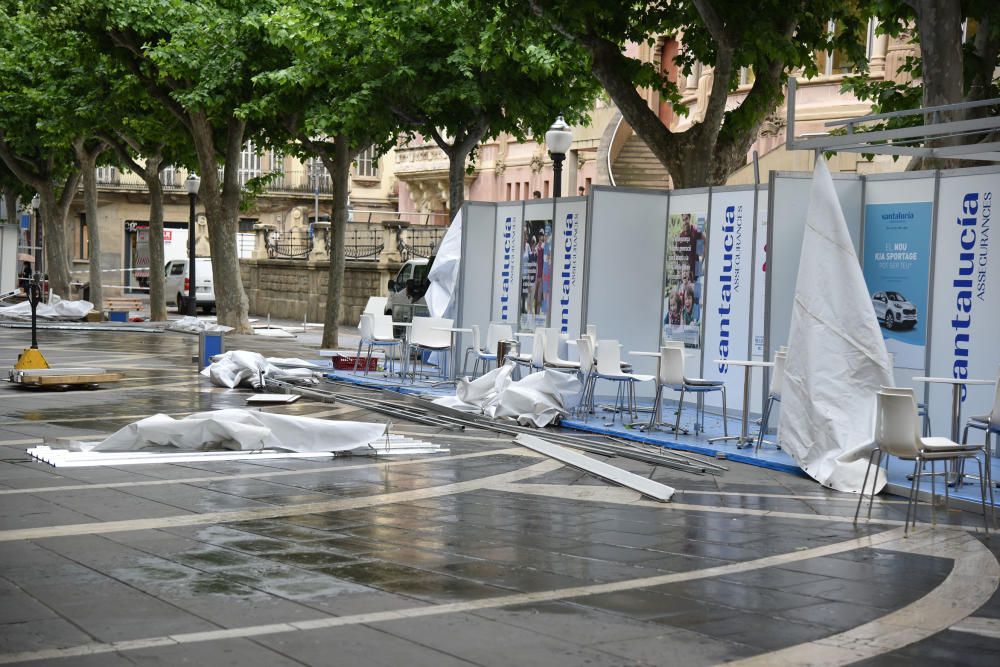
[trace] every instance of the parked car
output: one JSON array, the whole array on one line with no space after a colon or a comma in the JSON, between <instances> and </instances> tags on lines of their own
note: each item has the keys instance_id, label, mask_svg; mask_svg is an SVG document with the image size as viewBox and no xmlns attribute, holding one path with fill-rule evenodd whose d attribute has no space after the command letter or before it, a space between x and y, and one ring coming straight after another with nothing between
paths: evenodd
<instances>
[{"instance_id":1,"label":"parked car","mask_svg":"<svg viewBox=\"0 0 1000 667\"><path fill-rule=\"evenodd\" d=\"M879 291L873 295L872 300L877 318L887 329L902 328L906 327L911 328L917 325L917 308L901 294L895 291Z\"/></svg>"},{"instance_id":2,"label":"parked car","mask_svg":"<svg viewBox=\"0 0 1000 667\"><path fill-rule=\"evenodd\" d=\"M385 314L391 315L394 322L411 322L414 316L421 317L430 316L424 297L429 286L428 274L433 263L433 258L429 259L420 258L407 260L394 277L388 281L388 300L385 307Z\"/></svg>"},{"instance_id":3,"label":"parked car","mask_svg":"<svg viewBox=\"0 0 1000 667\"><path fill-rule=\"evenodd\" d=\"M166 302L175 305L178 313L186 313L189 284L188 259L176 259L165 263L165 283L164 290ZM213 272L210 258L196 258L196 305L204 312L209 312L215 309L215 299Z\"/></svg>"}]
</instances>

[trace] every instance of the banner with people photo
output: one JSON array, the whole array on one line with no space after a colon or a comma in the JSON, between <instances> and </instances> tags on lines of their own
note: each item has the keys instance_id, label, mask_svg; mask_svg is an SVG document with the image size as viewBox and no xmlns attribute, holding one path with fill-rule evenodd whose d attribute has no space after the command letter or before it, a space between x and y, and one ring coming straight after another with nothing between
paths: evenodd
<instances>
[{"instance_id":1,"label":"banner with people photo","mask_svg":"<svg viewBox=\"0 0 1000 667\"><path fill-rule=\"evenodd\" d=\"M894 355L895 367L923 370L925 365L925 349L928 324L928 284L930 268L930 254L932 203L928 202L875 203L866 205L862 264L863 271L877 319L881 325L888 352Z\"/></svg>"},{"instance_id":2,"label":"banner with people photo","mask_svg":"<svg viewBox=\"0 0 1000 667\"><path fill-rule=\"evenodd\" d=\"M541 220L525 220L522 230L520 264L519 330L529 332L547 325L549 311L551 303L552 265L552 218Z\"/></svg>"},{"instance_id":3,"label":"banner with people photo","mask_svg":"<svg viewBox=\"0 0 1000 667\"><path fill-rule=\"evenodd\" d=\"M704 274L707 233L705 209L684 209L674 203L682 197L671 197L667 232L667 249L665 261L665 277L663 299L663 341L684 341L685 347L698 348L700 344L700 336L703 311Z\"/></svg>"}]
</instances>

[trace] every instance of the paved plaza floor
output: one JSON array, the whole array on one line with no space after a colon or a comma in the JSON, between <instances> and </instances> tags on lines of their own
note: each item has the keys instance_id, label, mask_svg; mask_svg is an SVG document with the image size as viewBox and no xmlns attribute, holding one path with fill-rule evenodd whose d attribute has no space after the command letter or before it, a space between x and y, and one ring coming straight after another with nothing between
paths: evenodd
<instances>
[{"instance_id":1,"label":"paved plaza floor","mask_svg":"<svg viewBox=\"0 0 1000 667\"><path fill-rule=\"evenodd\" d=\"M42 331L39 345L52 365L105 367L126 372L126 381L95 390L38 393L0 382L0 664L63 665L343 665L348 666L555 665L861 664L882 665L1000 665L1000 537L983 535L981 516L951 508L920 508L918 529L903 537L904 498L876 498L871 522L852 523L856 497L833 492L794 474L728 462L725 474L700 476L615 458L612 463L678 488L672 503L658 504L545 458L487 430L444 431L393 417L393 431L450 447L451 453L388 461L336 458L57 468L31 461L23 450L44 441L99 436L157 412L180 417L202 410L245 406L248 392L215 388L194 372L197 337L173 333ZM318 336L289 339L229 336L226 348L314 359ZM348 406L304 400L267 411L335 419L386 421L387 417ZM0 328L0 358L8 368L30 336L23 329ZM360 387L336 386L340 392L368 392Z\"/></svg>"}]
</instances>

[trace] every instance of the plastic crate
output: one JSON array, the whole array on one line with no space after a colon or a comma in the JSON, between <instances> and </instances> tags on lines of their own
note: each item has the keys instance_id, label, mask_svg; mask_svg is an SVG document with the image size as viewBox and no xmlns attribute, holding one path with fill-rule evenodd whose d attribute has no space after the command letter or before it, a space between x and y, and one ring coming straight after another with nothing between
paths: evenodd
<instances>
[{"instance_id":1,"label":"plastic crate","mask_svg":"<svg viewBox=\"0 0 1000 667\"><path fill-rule=\"evenodd\" d=\"M353 356L341 355L335 355L330 358L333 368L337 370L354 370L357 358ZM357 363L357 367L359 371L364 371L367 364L367 371L374 371L378 370L378 358L373 356L370 358L361 358Z\"/></svg>"}]
</instances>

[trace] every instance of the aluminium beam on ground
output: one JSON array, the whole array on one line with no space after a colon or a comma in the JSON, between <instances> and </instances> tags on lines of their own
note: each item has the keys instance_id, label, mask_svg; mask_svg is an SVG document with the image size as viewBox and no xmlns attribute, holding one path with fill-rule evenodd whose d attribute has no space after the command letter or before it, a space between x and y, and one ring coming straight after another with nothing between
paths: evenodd
<instances>
[{"instance_id":1,"label":"aluminium beam on ground","mask_svg":"<svg viewBox=\"0 0 1000 667\"><path fill-rule=\"evenodd\" d=\"M613 483L636 491L644 496L663 502L669 501L675 493L674 488L616 467L532 435L520 434L516 439L517 443L534 451L555 459L565 464Z\"/></svg>"},{"instance_id":2,"label":"aluminium beam on ground","mask_svg":"<svg viewBox=\"0 0 1000 667\"><path fill-rule=\"evenodd\" d=\"M1000 115L996 115L958 120L947 120L947 116L955 112L963 113L973 109L1000 108L1000 98L868 115L825 123L826 128L844 128L845 134L795 135L795 116L797 80L790 77L787 90L786 137L786 150L832 151L943 158L957 158L993 162L1000 161L1000 142L990 136L1000 131ZM862 131L866 124L901 118L918 118L923 121L922 125L875 131ZM984 141L950 146L917 146L909 144L982 134Z\"/></svg>"}]
</instances>

